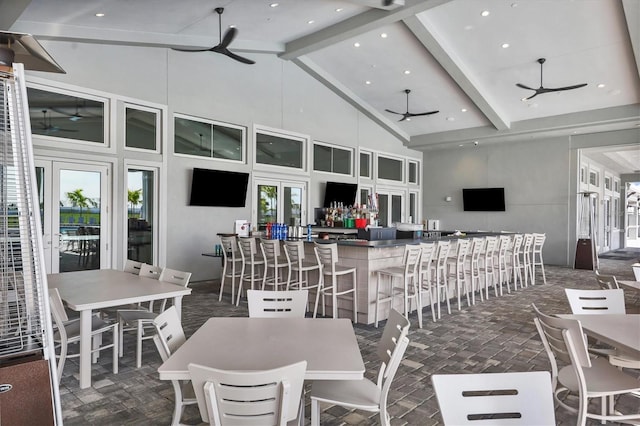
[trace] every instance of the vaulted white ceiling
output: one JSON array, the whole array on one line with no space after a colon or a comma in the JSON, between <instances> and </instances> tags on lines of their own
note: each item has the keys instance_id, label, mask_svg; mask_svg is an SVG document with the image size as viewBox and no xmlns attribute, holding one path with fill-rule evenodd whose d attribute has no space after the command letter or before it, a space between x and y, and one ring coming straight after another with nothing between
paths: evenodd
<instances>
[{"instance_id":1,"label":"vaulted white ceiling","mask_svg":"<svg viewBox=\"0 0 640 426\"><path fill-rule=\"evenodd\" d=\"M383 0L181 0L14 0L0 2L0 29L30 33L43 40L167 47L200 48L218 45L218 17L212 9L224 6L223 33L232 24L240 33L230 46L231 51L259 62L264 55L275 55L295 63L412 148L424 150L445 145L524 138L537 134L565 135L640 127L640 0L405 0L403 6L380 7ZM517 82L535 88L540 87L540 67L536 60L544 57L544 87L558 87L587 83L585 88L540 95L523 102L532 92L515 86ZM440 111L435 114L398 122L401 117L385 110L405 112L407 105L404 89L410 89L409 112Z\"/></svg>"}]
</instances>

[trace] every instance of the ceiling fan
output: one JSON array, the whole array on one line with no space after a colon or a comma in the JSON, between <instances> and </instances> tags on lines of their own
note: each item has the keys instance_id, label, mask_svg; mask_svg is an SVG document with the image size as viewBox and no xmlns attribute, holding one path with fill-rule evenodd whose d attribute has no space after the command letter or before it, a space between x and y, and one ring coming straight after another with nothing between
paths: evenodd
<instances>
[{"instance_id":1,"label":"ceiling fan","mask_svg":"<svg viewBox=\"0 0 640 426\"><path fill-rule=\"evenodd\" d=\"M410 117L422 116L434 114L439 112L438 110L434 111L419 113L410 113L409 110L409 95L411 91L410 89L405 89L404 91L406 94L407 99L406 104L407 104L407 108L405 113L401 113L397 112L387 109L384 110L387 111L387 112L404 116L398 121L406 121L404 120L410 121Z\"/></svg>"},{"instance_id":2,"label":"ceiling fan","mask_svg":"<svg viewBox=\"0 0 640 426\"><path fill-rule=\"evenodd\" d=\"M224 11L223 7L218 7L213 10L218 14L219 22L219 44L213 47L205 49L186 49L172 48L175 50L185 52L199 52L210 51L222 54L240 62L247 64L255 64L255 61L249 59L238 55L232 52L228 48L229 45L237 35L238 31L235 27L229 28L225 33L223 39L222 34L221 16Z\"/></svg>"},{"instance_id":3,"label":"ceiling fan","mask_svg":"<svg viewBox=\"0 0 640 426\"><path fill-rule=\"evenodd\" d=\"M569 86L557 88L547 88L543 87L543 65L547 59L544 58L540 58L536 61L540 64L540 87L536 89L527 86L523 84L517 83L516 86L528 90L532 90L536 93L525 99L527 100L531 99L536 96L540 94L562 91L571 90L587 86L587 83L580 84Z\"/></svg>"},{"instance_id":4,"label":"ceiling fan","mask_svg":"<svg viewBox=\"0 0 640 426\"><path fill-rule=\"evenodd\" d=\"M43 121L40 123L41 125L40 129L44 131L46 135L48 134L60 131L63 132L76 132L79 130L71 129L67 129L58 127L51 124L51 117L47 117L48 109L42 109L43 117Z\"/></svg>"}]
</instances>

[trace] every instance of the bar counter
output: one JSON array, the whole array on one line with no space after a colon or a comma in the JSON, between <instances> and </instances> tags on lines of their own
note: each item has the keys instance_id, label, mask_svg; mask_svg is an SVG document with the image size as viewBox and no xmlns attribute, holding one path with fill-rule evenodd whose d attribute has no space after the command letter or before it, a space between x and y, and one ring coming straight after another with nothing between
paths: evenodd
<instances>
[{"instance_id":1,"label":"bar counter","mask_svg":"<svg viewBox=\"0 0 640 426\"><path fill-rule=\"evenodd\" d=\"M404 246L443 240L455 241L462 239L492 235L502 235L499 233L485 232L470 232L460 236L452 235L442 232L443 236L435 238L402 239L370 241L352 238L348 235L337 239L313 239L319 243L337 243L338 247L339 264L357 267L358 323L374 324L376 292L377 271L392 266L402 265ZM352 301L345 299L338 299L338 315L342 318L352 318ZM389 302L380 306L379 319L387 319L389 310ZM314 256L312 241L305 244L305 256ZM326 312L331 313L331 299L326 297ZM398 299L394 307L402 313L402 300ZM350 280L350 276L339 277L339 283L343 279ZM428 306L429 300L424 300L423 305ZM317 276L311 275L309 280L314 280ZM321 305L318 312L321 313ZM315 297L314 293L310 298Z\"/></svg>"}]
</instances>

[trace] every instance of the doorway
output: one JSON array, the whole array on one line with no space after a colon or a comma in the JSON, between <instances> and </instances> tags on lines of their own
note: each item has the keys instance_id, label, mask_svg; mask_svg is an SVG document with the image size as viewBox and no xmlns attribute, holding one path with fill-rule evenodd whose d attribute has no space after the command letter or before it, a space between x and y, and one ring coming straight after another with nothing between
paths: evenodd
<instances>
[{"instance_id":1,"label":"doorway","mask_svg":"<svg viewBox=\"0 0 640 426\"><path fill-rule=\"evenodd\" d=\"M108 174L109 166L105 164L84 164L53 160L36 160L36 176L43 236L46 273L54 273L106 268L110 267L109 262L109 228L110 218L108 205L109 195Z\"/></svg>"},{"instance_id":2,"label":"doorway","mask_svg":"<svg viewBox=\"0 0 640 426\"><path fill-rule=\"evenodd\" d=\"M276 181L256 179L253 186L254 190L253 199L256 201L253 213L254 225L257 230L265 230L267 223L284 223L289 226L301 226L305 224L306 210L306 183L302 182L288 181Z\"/></svg>"}]
</instances>

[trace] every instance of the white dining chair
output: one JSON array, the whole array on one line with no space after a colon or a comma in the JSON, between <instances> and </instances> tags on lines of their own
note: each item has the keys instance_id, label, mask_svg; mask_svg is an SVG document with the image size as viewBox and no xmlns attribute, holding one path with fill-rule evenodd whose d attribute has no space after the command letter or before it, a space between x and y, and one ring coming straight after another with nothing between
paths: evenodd
<instances>
[{"instance_id":1,"label":"white dining chair","mask_svg":"<svg viewBox=\"0 0 640 426\"><path fill-rule=\"evenodd\" d=\"M546 234L542 233L533 233L533 241L531 251L531 275L532 285L535 285L536 266L539 266L542 273L543 281L546 285L546 278L543 259L542 252L546 238Z\"/></svg>"},{"instance_id":2,"label":"white dining chair","mask_svg":"<svg viewBox=\"0 0 640 426\"><path fill-rule=\"evenodd\" d=\"M143 262L140 262L129 259L127 259L124 266L123 271L137 275L139 275Z\"/></svg>"},{"instance_id":3,"label":"white dining chair","mask_svg":"<svg viewBox=\"0 0 640 426\"><path fill-rule=\"evenodd\" d=\"M217 426L236 426L240 425L269 426L303 426L304 418L303 384L307 365L305 360L296 363L269 370L257 371L226 371L192 363L188 365L202 420Z\"/></svg>"},{"instance_id":4,"label":"white dining chair","mask_svg":"<svg viewBox=\"0 0 640 426\"><path fill-rule=\"evenodd\" d=\"M556 422L551 378L550 373L545 371L492 373L472 374L433 374L431 378L444 425L485 425L498 426L503 425L554 426Z\"/></svg>"},{"instance_id":5,"label":"white dining chair","mask_svg":"<svg viewBox=\"0 0 640 426\"><path fill-rule=\"evenodd\" d=\"M407 335L410 324L408 320L398 311L391 309L381 339L378 344L376 353L380 361L380 368L377 378L377 382L373 382L368 379L356 380L317 380L312 383L312 388L310 392L311 404L311 426L320 426L320 403L343 406L347 408L379 413L379 421L382 426L390 426L390 416L387 409L388 397L392 382L409 342Z\"/></svg>"},{"instance_id":6,"label":"white dining chair","mask_svg":"<svg viewBox=\"0 0 640 426\"><path fill-rule=\"evenodd\" d=\"M169 358L186 340L178 313L175 307L171 306L163 312L158 315L153 321L156 332L153 339L159 354L163 362L168 360ZM174 410L172 418L172 426L178 426L186 406L197 404L194 390L190 381L171 380L175 395L174 404Z\"/></svg>"},{"instance_id":7,"label":"white dining chair","mask_svg":"<svg viewBox=\"0 0 640 426\"><path fill-rule=\"evenodd\" d=\"M119 310L117 314L120 327L120 356L123 357L124 347L124 332L132 331L136 333L136 367L140 369L142 360L142 345L144 340L152 339L154 335L154 327L153 322L157 315L165 310L167 302L166 299L161 302L161 305L157 312L153 310L153 304L150 302L149 309ZM191 275L190 273L168 268L164 268L158 276L159 280L184 287L188 286ZM145 273L145 265L141 269L141 274Z\"/></svg>"},{"instance_id":8,"label":"white dining chair","mask_svg":"<svg viewBox=\"0 0 640 426\"><path fill-rule=\"evenodd\" d=\"M281 291L261 290L247 290L249 318L283 318L287 317L304 318L308 299L308 290L285 290Z\"/></svg>"},{"instance_id":9,"label":"white dining chair","mask_svg":"<svg viewBox=\"0 0 640 426\"><path fill-rule=\"evenodd\" d=\"M586 289L572 289L566 288L565 292L573 314L580 315L586 314L591 315L612 314L625 315L626 311L624 295L624 291L621 289L590 290ZM640 358L636 357L620 352L614 348L602 348L591 345L587 348L592 354L608 357L611 364L618 367L640 369Z\"/></svg>"},{"instance_id":10,"label":"white dining chair","mask_svg":"<svg viewBox=\"0 0 640 426\"><path fill-rule=\"evenodd\" d=\"M59 354L55 354L58 359L57 369L58 381L61 380L66 359L71 358L79 357L79 353L73 354L69 353L68 348L70 344L80 343L80 318L71 320L67 316L61 297L57 288L50 288L49 292L50 310L53 317L56 328L53 337L54 342L59 349ZM109 323L101 319L96 315L91 316L91 331L93 362L97 362L99 351L111 348L113 352L113 373L118 374L118 323ZM112 343L102 345L102 334L112 331Z\"/></svg>"},{"instance_id":11,"label":"white dining chair","mask_svg":"<svg viewBox=\"0 0 640 426\"><path fill-rule=\"evenodd\" d=\"M584 426L588 418L602 421L625 422L629 420L640 421L640 413L622 414L615 409L615 398L627 394L640 393L640 383L636 378L620 370L601 357L591 358L587 350L587 345L580 321L549 316L539 311L536 306L532 304L535 314L534 322L550 362L552 385L556 402L565 409L578 415L577 425ZM589 410L589 399L599 398L601 411L599 414ZM568 402L576 399L567 398L568 394L578 398L577 407ZM558 360L566 365L559 369Z\"/></svg>"}]
</instances>

